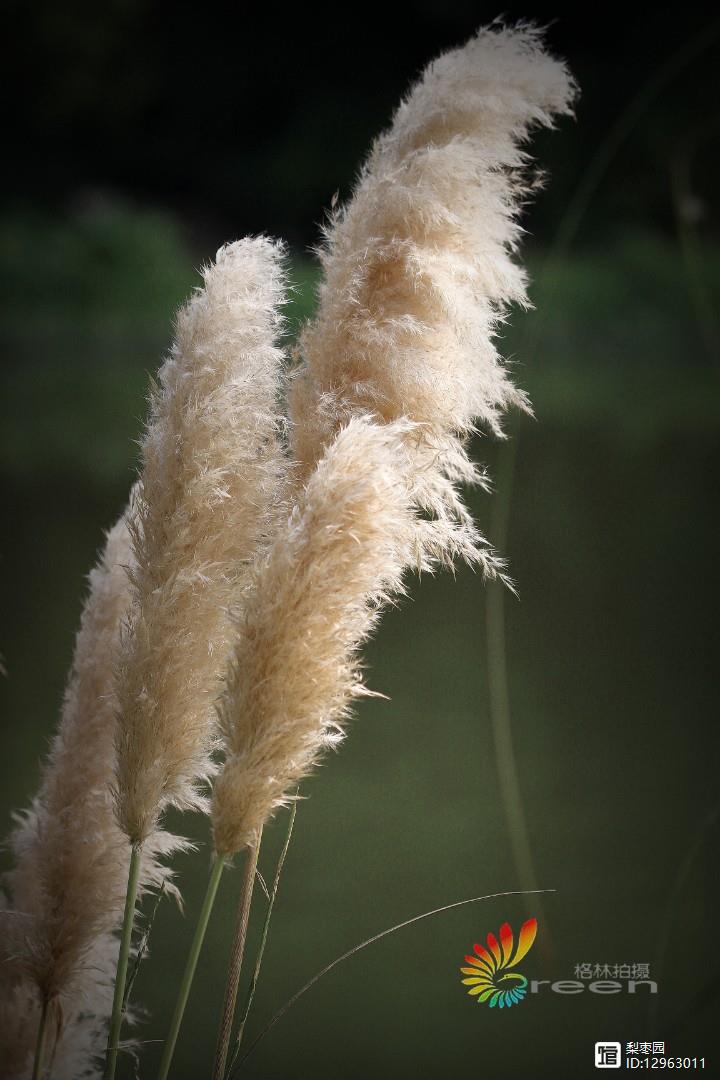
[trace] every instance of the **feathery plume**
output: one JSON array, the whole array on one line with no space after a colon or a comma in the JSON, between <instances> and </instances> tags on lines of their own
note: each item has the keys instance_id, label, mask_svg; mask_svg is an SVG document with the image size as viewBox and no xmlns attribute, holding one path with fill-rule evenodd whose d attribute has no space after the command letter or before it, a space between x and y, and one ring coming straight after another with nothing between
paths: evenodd
<instances>
[{"instance_id":1,"label":"feathery plume","mask_svg":"<svg viewBox=\"0 0 720 1080\"><path fill-rule=\"evenodd\" d=\"M212 1077L224 1077L262 829L274 810L292 800L289 792L314 767L324 749L339 742L352 700L364 692L359 675L357 652L379 617L381 607L402 591L402 573L414 555L414 513L404 476L402 436L410 426L407 421L381 426L364 417L352 418L321 459L287 520L277 526L271 547L258 553L236 629L236 639L218 711L226 758L213 789L212 808L215 858L163 1052L158 1076L164 1080L169 1074L202 943L226 858L248 846L246 865Z\"/></svg>"},{"instance_id":2,"label":"feathery plume","mask_svg":"<svg viewBox=\"0 0 720 1080\"><path fill-rule=\"evenodd\" d=\"M280 325L279 307L285 296L281 246L263 238L243 240L220 249L215 265L204 272L204 286L179 314L175 345L152 391L150 417L142 449L142 471L131 520L136 565L132 577L135 605L123 637L117 682L118 712L117 814L120 824L134 845L143 844L167 804L189 809L205 806L198 785L213 773L213 708L230 646L230 608L240 600L249 559L266 536L276 515L286 468L277 400L282 377L283 353L273 342Z\"/></svg>"},{"instance_id":3,"label":"feathery plume","mask_svg":"<svg viewBox=\"0 0 720 1080\"><path fill-rule=\"evenodd\" d=\"M352 700L363 693L356 652L375 626L383 605L402 592L402 572L413 558L414 514L404 476L406 421L384 426L360 417L349 420L318 464L285 524L277 531L272 546L256 565L218 714L228 756L214 786L212 815L216 850L222 857L256 844L262 828L275 809L289 802L289 792L308 774L325 749L339 742Z\"/></svg>"},{"instance_id":4,"label":"feathery plume","mask_svg":"<svg viewBox=\"0 0 720 1080\"><path fill-rule=\"evenodd\" d=\"M405 415L418 425L407 435L414 462L415 498L433 527L421 519L422 543L437 557L448 560L458 555L479 564L492 576L503 568L475 527L456 487L462 482L487 486L486 477L469 458L464 443L480 424L501 437L501 415L511 404L529 410L528 398L513 385L494 345L495 334L509 303L527 304L525 272L512 260L522 231L517 219L520 204L530 189L527 153L520 149L534 126L552 126L553 116L569 112L576 88L564 65L543 51L541 31L524 23L514 29L493 26L481 30L468 44L433 61L399 107L390 129L376 141L349 203L332 214L320 255L324 274L317 315L301 335L298 351L305 361L292 389L293 448L306 477L337 429L353 413L368 412L388 422Z\"/></svg>"},{"instance_id":5,"label":"feathery plume","mask_svg":"<svg viewBox=\"0 0 720 1080\"><path fill-rule=\"evenodd\" d=\"M9 838L16 864L5 880L7 895L0 916L0 1043L6 1077L29 1075L42 1002L50 1003L59 1034L55 1055L55 1076L75 1078L94 1074L94 1056L110 1011L113 973L118 944L114 934L122 916L130 846L115 822L111 789L115 758L113 677L122 619L127 615L130 591L126 568L133 560L125 514L107 535L105 549L89 577L89 593L84 607L58 729L45 764L40 792ZM169 834L153 835L145 849L141 874L141 891L164 883L172 890L168 871L157 861L177 844Z\"/></svg>"}]
</instances>

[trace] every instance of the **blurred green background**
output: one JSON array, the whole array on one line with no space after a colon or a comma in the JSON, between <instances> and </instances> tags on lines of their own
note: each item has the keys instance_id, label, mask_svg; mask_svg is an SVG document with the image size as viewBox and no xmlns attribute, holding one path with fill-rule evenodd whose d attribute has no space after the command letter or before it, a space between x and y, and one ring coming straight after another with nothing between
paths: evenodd
<instances>
[{"instance_id":1,"label":"blurred green background","mask_svg":"<svg viewBox=\"0 0 720 1080\"><path fill-rule=\"evenodd\" d=\"M469 495L480 523L508 555L520 598L504 597L467 571L411 583L409 600L387 616L366 654L369 684L392 699L363 702L342 751L305 784L247 1037L251 1041L271 1015L315 972L351 946L416 914L466 898L531 887L556 890L539 898L510 896L461 907L410 926L350 958L313 987L260 1043L241 1074L250 1077L449 1077L473 1070L492 1077L593 1075L594 1040L665 1040L670 1054L712 1057L719 970L712 946L717 837L716 479L720 465L718 165L717 30L690 7L679 31L671 9L589 30L579 16L505 7L505 14L549 21L550 47L566 56L583 89L577 119L535 143L551 179L526 218L533 313L514 312L501 344L535 405L536 419L512 417L508 445L478 437L474 450L496 480L493 496ZM298 13L274 30L261 18L136 1L102 8L9 5L20 32L8 68L36 72L19 108L21 150L3 179L0 434L2 628L2 831L31 797L56 718L88 571L103 534L124 504L134 470L148 379L170 342L171 316L221 242L259 230L289 238L296 292L288 335L312 309L318 224L336 189L346 196L371 138L387 121L400 94L425 62L498 13L484 4L409 5L403 30L341 13L319 26ZM540 917L539 940L522 967L530 979L572 980L577 963L648 963L658 996L539 993L511 1011L488 1010L465 995L458 969L467 950L508 919L516 930L529 913ZM173 819L202 849L177 861L187 915L162 902L134 995L148 1010L140 1075L153 1076L209 863L205 822ZM240 873L225 875L173 1074L189 1078L209 1074ZM287 825L282 815L267 832L259 864L270 879ZM251 956L264 906L259 892L251 930Z\"/></svg>"}]
</instances>

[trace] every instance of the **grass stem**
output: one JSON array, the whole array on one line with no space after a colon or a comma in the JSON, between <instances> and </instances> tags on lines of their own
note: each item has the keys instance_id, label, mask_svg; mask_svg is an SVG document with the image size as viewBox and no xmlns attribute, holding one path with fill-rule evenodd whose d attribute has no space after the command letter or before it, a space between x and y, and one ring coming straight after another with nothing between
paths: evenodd
<instances>
[{"instance_id":1,"label":"grass stem","mask_svg":"<svg viewBox=\"0 0 720 1080\"><path fill-rule=\"evenodd\" d=\"M297 808L298 789L296 793L296 798L291 805L285 842L277 865L272 888L268 896L268 904L263 925L254 971L248 990L244 1007L240 1020L236 1037L234 1054L229 1067L229 1073L231 1075L240 1052L246 1023L251 1009L259 977L268 936L269 928L284 863L288 852L293 830Z\"/></svg>"},{"instance_id":2,"label":"grass stem","mask_svg":"<svg viewBox=\"0 0 720 1080\"><path fill-rule=\"evenodd\" d=\"M228 971L222 1017L218 1036L213 1073L213 1080L223 1080L235 1011L253 892L261 839L261 834L255 847L247 849L242 887L238 909L233 944Z\"/></svg>"},{"instance_id":3,"label":"grass stem","mask_svg":"<svg viewBox=\"0 0 720 1080\"><path fill-rule=\"evenodd\" d=\"M32 1080L39 1080L43 1073L43 1069L47 1029L48 1011L48 999L43 995L43 1000L36 1043L35 1054L32 1076Z\"/></svg>"},{"instance_id":4,"label":"grass stem","mask_svg":"<svg viewBox=\"0 0 720 1080\"><path fill-rule=\"evenodd\" d=\"M534 893L538 888L522 795L517 762L513 743L506 644L505 609L505 590L499 582L488 583L486 595L486 629L488 686L494 753L502 802L515 865L522 889ZM490 535L494 544L502 551L506 547L515 470L516 442L504 444L500 451L499 466L498 494L493 506ZM539 899L536 895L533 901L533 913L544 923L544 917Z\"/></svg>"},{"instance_id":5,"label":"grass stem","mask_svg":"<svg viewBox=\"0 0 720 1080\"><path fill-rule=\"evenodd\" d=\"M114 991L113 1006L109 1031L104 1080L114 1080L123 1016L123 1008L129 956L134 920L135 907L138 889L141 863L141 846L132 845L125 905Z\"/></svg>"},{"instance_id":6,"label":"grass stem","mask_svg":"<svg viewBox=\"0 0 720 1080\"><path fill-rule=\"evenodd\" d=\"M208 924L224 867L224 859L216 855L212 867L206 892L196 926L169 1031L165 1044L157 1080L167 1080L178 1036Z\"/></svg>"}]
</instances>

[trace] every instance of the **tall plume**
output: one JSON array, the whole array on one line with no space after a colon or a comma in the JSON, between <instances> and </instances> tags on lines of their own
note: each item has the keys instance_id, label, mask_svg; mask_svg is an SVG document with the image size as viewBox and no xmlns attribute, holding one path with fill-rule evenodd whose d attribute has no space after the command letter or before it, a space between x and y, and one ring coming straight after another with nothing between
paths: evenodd
<instances>
[{"instance_id":1,"label":"tall plume","mask_svg":"<svg viewBox=\"0 0 720 1080\"><path fill-rule=\"evenodd\" d=\"M402 591L402 572L413 558L414 515L405 477L407 456L403 444L408 424L377 425L364 418L354 418L341 430L318 463L294 509L255 568L220 709L220 723L227 751L226 762L214 786L212 811L216 852L223 856L256 844L262 827L276 808L287 802L295 786L339 739L353 699L363 692L356 655L377 622L382 606Z\"/></svg>"},{"instance_id":2,"label":"tall plume","mask_svg":"<svg viewBox=\"0 0 720 1080\"><path fill-rule=\"evenodd\" d=\"M0 912L0 1048L5 1077L29 1075L42 1001L49 1002L59 1032L54 1075L72 1079L91 1074L112 1000L112 981L118 944L114 934L122 915L130 845L115 821L111 789L115 759L113 673L117 657L121 621L127 616L131 593L126 568L133 560L125 514L109 533L100 560L92 572L57 732L51 746L38 795L9 838L16 865L6 876L7 901ZM142 889L173 885L157 858L177 845L169 834L153 834L145 848L141 875Z\"/></svg>"},{"instance_id":3,"label":"tall plume","mask_svg":"<svg viewBox=\"0 0 720 1080\"><path fill-rule=\"evenodd\" d=\"M353 413L371 413L388 422L405 415L417 424L406 440L415 460L415 496L423 511L421 543L445 561L457 555L480 563L491 576L502 568L473 524L456 487L461 482L486 485L485 476L468 457L465 443L479 425L501 436L501 415L511 404L528 410L527 397L512 384L493 341L509 303L526 304L526 276L513 258L521 232L518 210L529 189L528 156L522 148L533 126L552 126L553 116L569 112L576 88L564 65L543 51L540 31L524 24L514 29L492 26L482 30L464 47L440 56L425 72L397 110L391 128L376 141L349 203L334 214L325 232L318 313L302 334L298 350L304 361L291 393L294 450L306 477L339 426Z\"/></svg>"},{"instance_id":4,"label":"tall plume","mask_svg":"<svg viewBox=\"0 0 720 1080\"><path fill-rule=\"evenodd\" d=\"M131 522L136 566L132 574L134 605L123 639L116 687L118 703L117 754L117 815L125 834L138 847L151 834L163 809L170 804L183 808L204 806L200 784L213 773L214 703L230 649L231 609L241 599L249 561L271 528L280 503L286 468L278 401L284 356L275 343L285 291L280 246L264 238L244 240L220 249L215 265L204 272L204 286L179 314L176 343L151 394L151 413L142 449L142 470Z\"/></svg>"}]
</instances>

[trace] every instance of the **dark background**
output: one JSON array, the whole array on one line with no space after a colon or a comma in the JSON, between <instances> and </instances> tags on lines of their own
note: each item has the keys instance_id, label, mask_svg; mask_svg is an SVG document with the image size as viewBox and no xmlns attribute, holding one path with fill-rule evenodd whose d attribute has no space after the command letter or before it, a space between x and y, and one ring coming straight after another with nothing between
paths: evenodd
<instances>
[{"instance_id":1,"label":"dark background","mask_svg":"<svg viewBox=\"0 0 720 1080\"><path fill-rule=\"evenodd\" d=\"M369 7L326 13L303 10L223 11L220 7L110 0L104 4L5 4L16 33L5 58L9 158L2 180L10 200L58 213L97 191L173 211L194 233L212 239L261 231L278 232L300 249L317 240L317 222L336 189L344 196L371 140L386 123L395 104L434 53L459 44L499 13L486 4L429 2L394 6L391 12ZM553 184L532 212L533 234L544 240L555 232L560 214L601 141L637 92L682 60L688 42L701 40L707 47L649 108L625 144L614 171L593 199L593 212L584 223L583 240L603 240L607 224L672 228L673 212L667 177L670 160L702 143L702 163L692 181L705 196L717 186L717 47L707 50L711 27L707 15L686 5L655 7L651 14L625 11L621 21L602 8L589 20L586 13L562 14L555 8L504 7L506 21L528 18L548 27L549 46L570 62L583 91L578 125L565 125L562 139L543 139L542 162L552 170Z\"/></svg>"},{"instance_id":2,"label":"dark background","mask_svg":"<svg viewBox=\"0 0 720 1080\"><path fill-rule=\"evenodd\" d=\"M365 702L342 751L305 786L248 1035L317 970L355 943L413 915L468 897L535 886L558 890L538 900L510 897L462 907L400 931L353 957L314 987L261 1043L247 1067L247 1077L443 1077L482 1069L495 1076L592 1076L593 1041L665 1039L669 1054L705 1055L710 1070L718 972L712 944L714 851L717 843L716 542L714 511L719 444L718 28L688 6L622 14L504 7L505 16L546 22L550 49L566 58L582 89L576 117L533 143L550 182L525 216L534 313L515 313L502 345L535 403L537 419L513 418L510 449L479 438L475 450L497 480L493 497L472 497L481 524L509 556L521 599L504 598L467 572L412 584L410 602L389 614L367 654L370 684L393 700ZM0 319L0 436L2 625L2 832L37 787L38 765L55 722L88 568L103 534L123 505L132 476L147 380L169 342L172 314L220 243L252 231L284 236L292 246L292 276L299 288L291 323L311 312L315 271L309 251L334 192L346 197L371 140L427 61L500 13L488 5L454 3L290 12L137 3L5 5L5 120L0 253L4 309ZM465 996L457 970L467 949L508 918L516 929L529 912L540 917L540 935L522 970L532 979L573 979L576 963L650 963L658 997L543 994L498 1015ZM204 882L206 852L178 864L188 915L161 904L135 996L151 1010L141 1038L162 1039ZM239 874L228 875L223 885L178 1054L178 1078L209 1072ZM268 832L260 864L268 878L285 830L282 817ZM159 1044L144 1047L142 1076L153 1076ZM204 822L174 822L206 845Z\"/></svg>"}]
</instances>

